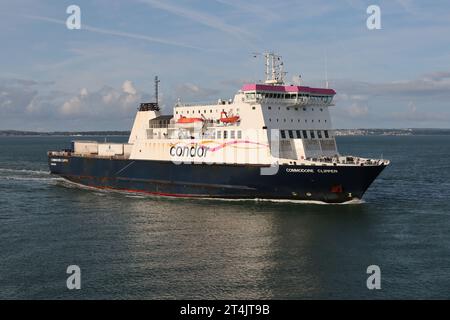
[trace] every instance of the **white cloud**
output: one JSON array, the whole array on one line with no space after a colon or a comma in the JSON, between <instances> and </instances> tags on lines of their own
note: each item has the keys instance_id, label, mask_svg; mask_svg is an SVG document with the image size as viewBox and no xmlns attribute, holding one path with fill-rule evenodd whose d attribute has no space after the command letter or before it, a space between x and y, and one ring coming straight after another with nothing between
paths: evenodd
<instances>
[{"instance_id":1,"label":"white cloud","mask_svg":"<svg viewBox=\"0 0 450 320\"><path fill-rule=\"evenodd\" d=\"M355 118L367 116L369 113L369 109L367 106L356 104L358 103L354 103L348 107L345 108L349 116Z\"/></svg>"},{"instance_id":2,"label":"white cloud","mask_svg":"<svg viewBox=\"0 0 450 320\"><path fill-rule=\"evenodd\" d=\"M186 99L193 99L197 100L208 99L213 97L216 98L220 91L219 90L202 87L199 86L195 84L189 83L185 83L183 84L178 86L175 90L175 94L177 98Z\"/></svg>"},{"instance_id":3,"label":"white cloud","mask_svg":"<svg viewBox=\"0 0 450 320\"><path fill-rule=\"evenodd\" d=\"M395 112L391 113L391 115L394 120L407 122L418 123L422 123L426 122L430 123L437 122L444 122L448 123L450 120L450 114L441 112L424 112L419 109L414 101L410 101L407 106L405 111Z\"/></svg>"},{"instance_id":4,"label":"white cloud","mask_svg":"<svg viewBox=\"0 0 450 320\"><path fill-rule=\"evenodd\" d=\"M141 93L139 93L130 80L125 80L122 85L120 90L109 87L104 87L97 91L89 92L85 87L79 94L68 99L63 103L59 109L59 113L63 116L73 116L75 115L83 117L87 116L95 118L114 118L118 116L131 115L132 111L136 109L138 104L143 98Z\"/></svg>"},{"instance_id":5,"label":"white cloud","mask_svg":"<svg viewBox=\"0 0 450 320\"><path fill-rule=\"evenodd\" d=\"M82 110L81 109L81 98L80 100L81 94L79 98L78 96L72 98L69 100L63 103L62 107L60 109L60 113L65 116L68 116L80 114Z\"/></svg>"},{"instance_id":6,"label":"white cloud","mask_svg":"<svg viewBox=\"0 0 450 320\"><path fill-rule=\"evenodd\" d=\"M127 80L123 83L122 88L124 93L126 93L130 95L135 95L137 92L133 85L133 83L129 80Z\"/></svg>"}]
</instances>

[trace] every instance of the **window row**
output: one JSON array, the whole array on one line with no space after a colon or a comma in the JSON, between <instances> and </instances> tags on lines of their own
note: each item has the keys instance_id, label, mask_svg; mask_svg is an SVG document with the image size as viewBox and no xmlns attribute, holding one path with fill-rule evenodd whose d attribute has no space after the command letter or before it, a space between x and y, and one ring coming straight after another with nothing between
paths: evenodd
<instances>
[{"instance_id":1,"label":"window row","mask_svg":"<svg viewBox=\"0 0 450 320\"><path fill-rule=\"evenodd\" d=\"M305 100L309 98L312 101L318 102L329 103L332 101L333 97L331 96L310 96L310 94L306 93L277 93L269 92L271 93L263 92L252 92L250 93L245 93L245 97L249 100L262 99L299 99L301 100L305 99Z\"/></svg>"},{"instance_id":2,"label":"window row","mask_svg":"<svg viewBox=\"0 0 450 320\"><path fill-rule=\"evenodd\" d=\"M290 107L286 107L286 109L287 111L292 110L298 111L300 109L297 107L293 107L295 108ZM308 109L307 107L303 107L302 109L303 111L307 111ZM267 106L268 110L272 110L272 107L271 106ZM320 111L323 112L323 108L320 108ZM314 108L309 109L312 111L314 111ZM278 110L281 110L281 107L278 107Z\"/></svg>"},{"instance_id":3,"label":"window row","mask_svg":"<svg viewBox=\"0 0 450 320\"><path fill-rule=\"evenodd\" d=\"M328 130L280 130L280 134L282 139L316 139L316 137L319 139L325 138L326 139L330 138Z\"/></svg>"},{"instance_id":4,"label":"window row","mask_svg":"<svg viewBox=\"0 0 450 320\"><path fill-rule=\"evenodd\" d=\"M291 124L292 122L293 124L294 120L298 120L296 122L300 123L302 119L290 119ZM276 118L278 119L274 119L274 122L280 122L281 120L281 119ZM283 122L288 122L287 119L282 119L282 123ZM322 120L321 119L317 119L317 122L320 123L321 123ZM310 119L310 122L313 123L315 122L314 119ZM308 123L308 119L304 119L304 122L307 123ZM327 120L325 119L322 121L325 123L327 123ZM272 122L272 120L273 119L269 118L269 122Z\"/></svg>"},{"instance_id":5,"label":"window row","mask_svg":"<svg viewBox=\"0 0 450 320\"><path fill-rule=\"evenodd\" d=\"M205 110L186 110L176 111L176 114L196 114L196 111L197 111L198 114L207 114L207 112L208 110L204 109ZM217 113L222 112L222 110L216 109L209 109L209 112L209 113L213 113L213 112ZM233 113L233 109L231 109L226 112L228 112ZM239 112L239 109L236 109L236 112Z\"/></svg>"},{"instance_id":6,"label":"window row","mask_svg":"<svg viewBox=\"0 0 450 320\"><path fill-rule=\"evenodd\" d=\"M234 131L236 130L227 130L219 131L221 130L217 131L216 132L216 139L233 139L237 138L238 139L242 139L242 131L240 130Z\"/></svg>"}]
</instances>

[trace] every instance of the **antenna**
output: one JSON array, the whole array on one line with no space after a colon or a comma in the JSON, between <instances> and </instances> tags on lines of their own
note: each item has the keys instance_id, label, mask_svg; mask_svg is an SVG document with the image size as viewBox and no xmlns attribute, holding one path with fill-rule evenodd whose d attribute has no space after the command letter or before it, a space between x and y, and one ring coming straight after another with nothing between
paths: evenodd
<instances>
[{"instance_id":1,"label":"antenna","mask_svg":"<svg viewBox=\"0 0 450 320\"><path fill-rule=\"evenodd\" d=\"M159 105L158 90L160 79L159 81L158 76L155 76L154 80L155 94L155 98L156 102L145 103L141 103L139 109L137 110L142 111L160 111Z\"/></svg>"},{"instance_id":2,"label":"antenna","mask_svg":"<svg viewBox=\"0 0 450 320\"><path fill-rule=\"evenodd\" d=\"M273 85L280 85L284 84L284 76L288 73L284 71L283 72L284 64L282 61L282 57L272 52L268 52L262 53L254 52L253 55L256 59L257 56L264 56L265 60L265 83Z\"/></svg>"},{"instance_id":3,"label":"antenna","mask_svg":"<svg viewBox=\"0 0 450 320\"><path fill-rule=\"evenodd\" d=\"M158 94L159 85L160 79L159 81L158 76L155 76L155 81L154 79L155 85L155 98L156 102L155 100L157 107L159 103Z\"/></svg>"},{"instance_id":4,"label":"antenna","mask_svg":"<svg viewBox=\"0 0 450 320\"><path fill-rule=\"evenodd\" d=\"M329 88L328 75L328 59L327 50L325 50L325 85L327 89Z\"/></svg>"}]
</instances>

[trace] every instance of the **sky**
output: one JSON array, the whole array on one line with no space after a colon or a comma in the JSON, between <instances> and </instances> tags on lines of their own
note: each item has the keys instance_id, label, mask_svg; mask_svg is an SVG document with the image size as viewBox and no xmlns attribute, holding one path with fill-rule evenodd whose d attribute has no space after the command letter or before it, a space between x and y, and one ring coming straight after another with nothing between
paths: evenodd
<instances>
[{"instance_id":1,"label":"sky","mask_svg":"<svg viewBox=\"0 0 450 320\"><path fill-rule=\"evenodd\" d=\"M335 105L331 109L334 128L450 128L450 2L446 0L370 0L288 0L284 1L250 0L70 0L1 0L0 6L0 131L10 129L40 131L69 130L130 130L139 102L153 101L153 79L156 74L160 79L160 101L164 113L170 114L174 103L179 99L185 102L205 102L231 98L243 83L257 82L264 78L264 60L254 52L274 51L283 56L287 83L297 84L301 75L301 85L324 87L326 76L330 86L336 90ZM67 9L72 4L81 8L81 29L70 30L66 27ZM369 17L367 7L378 4L381 15L381 29L370 30L365 23Z\"/></svg>"}]
</instances>

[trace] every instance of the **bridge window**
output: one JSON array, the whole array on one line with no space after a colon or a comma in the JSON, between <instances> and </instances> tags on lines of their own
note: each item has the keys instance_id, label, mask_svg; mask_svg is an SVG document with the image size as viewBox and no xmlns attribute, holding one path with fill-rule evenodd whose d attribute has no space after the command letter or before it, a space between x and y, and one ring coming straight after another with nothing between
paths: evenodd
<instances>
[{"instance_id":1,"label":"bridge window","mask_svg":"<svg viewBox=\"0 0 450 320\"><path fill-rule=\"evenodd\" d=\"M223 138L226 139L228 138L227 132L228 133L227 131L223 131Z\"/></svg>"},{"instance_id":2,"label":"bridge window","mask_svg":"<svg viewBox=\"0 0 450 320\"><path fill-rule=\"evenodd\" d=\"M217 131L217 139L221 139L221 131Z\"/></svg>"},{"instance_id":3,"label":"bridge window","mask_svg":"<svg viewBox=\"0 0 450 320\"><path fill-rule=\"evenodd\" d=\"M293 139L294 138L293 131L294 130L290 130L288 131L289 137L289 138Z\"/></svg>"},{"instance_id":4,"label":"bridge window","mask_svg":"<svg viewBox=\"0 0 450 320\"><path fill-rule=\"evenodd\" d=\"M285 139L286 137L286 135L285 130L282 130L280 131L282 139Z\"/></svg>"},{"instance_id":5,"label":"bridge window","mask_svg":"<svg viewBox=\"0 0 450 320\"><path fill-rule=\"evenodd\" d=\"M235 132L236 131L232 130L230 132L230 139L235 139Z\"/></svg>"},{"instance_id":6,"label":"bridge window","mask_svg":"<svg viewBox=\"0 0 450 320\"><path fill-rule=\"evenodd\" d=\"M301 131L300 130L296 130L296 138L301 139Z\"/></svg>"},{"instance_id":7,"label":"bridge window","mask_svg":"<svg viewBox=\"0 0 450 320\"><path fill-rule=\"evenodd\" d=\"M242 131L238 130L240 131L237 131L237 138L240 139L242 138Z\"/></svg>"},{"instance_id":8,"label":"bridge window","mask_svg":"<svg viewBox=\"0 0 450 320\"><path fill-rule=\"evenodd\" d=\"M322 133L319 129L317 132L317 134L319 139L322 139Z\"/></svg>"},{"instance_id":9,"label":"bridge window","mask_svg":"<svg viewBox=\"0 0 450 320\"><path fill-rule=\"evenodd\" d=\"M326 129L324 132L325 139L326 137L328 140L329 136L328 132Z\"/></svg>"},{"instance_id":10,"label":"bridge window","mask_svg":"<svg viewBox=\"0 0 450 320\"><path fill-rule=\"evenodd\" d=\"M305 130L302 131L303 135L303 139L308 139L307 131Z\"/></svg>"},{"instance_id":11,"label":"bridge window","mask_svg":"<svg viewBox=\"0 0 450 320\"><path fill-rule=\"evenodd\" d=\"M315 139L315 134L313 130L310 130L310 135L311 139Z\"/></svg>"}]
</instances>

